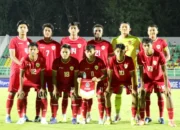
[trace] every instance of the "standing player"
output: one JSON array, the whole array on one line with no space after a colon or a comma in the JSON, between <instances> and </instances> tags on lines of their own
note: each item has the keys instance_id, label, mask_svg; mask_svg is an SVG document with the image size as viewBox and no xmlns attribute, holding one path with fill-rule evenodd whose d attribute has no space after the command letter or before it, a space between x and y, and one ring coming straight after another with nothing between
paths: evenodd
<instances>
[{"instance_id":1,"label":"standing player","mask_svg":"<svg viewBox=\"0 0 180 130\"><path fill-rule=\"evenodd\" d=\"M124 44L126 48L125 47L126 51L126 55L132 58L135 66L135 71L137 68L137 53L136 53L140 46L140 42L139 38L134 36L130 35L131 27L130 29L130 24L127 22L121 22L120 27L119 29L121 34L119 34L121 35L117 37L113 39L112 38L112 43L113 49L115 49L117 44L122 43ZM121 101L121 93L117 94L116 93L115 99L115 103L116 115L114 121L116 122L121 119L119 113L120 113ZM136 80L137 78L137 73L136 75Z\"/></svg>"},{"instance_id":2,"label":"standing player","mask_svg":"<svg viewBox=\"0 0 180 130\"><path fill-rule=\"evenodd\" d=\"M170 54L168 46L165 40L161 38L159 38L157 37L158 31L158 27L155 25L149 25L148 28L148 33L149 37L153 42L152 47L153 45L153 49L159 52L162 52L164 55L166 59L166 63L167 62L170 60ZM164 120L163 116L164 110L164 102L163 93L157 93L158 100L159 112L159 118L160 116L159 120L158 120L160 124L164 124L165 123ZM146 114L145 123L147 124L153 120L150 117L150 103L151 105L150 97L150 93L148 94L146 94Z\"/></svg>"},{"instance_id":3,"label":"standing player","mask_svg":"<svg viewBox=\"0 0 180 130\"><path fill-rule=\"evenodd\" d=\"M126 87L126 93L132 95L132 104L131 108L132 114L131 125L135 125L136 123L135 118L137 110L137 83L135 69L133 61L131 57L125 55L126 51L125 50L125 45L123 44L117 44L114 53L116 54L110 60L108 72L108 87L107 87L105 95L106 99L106 109L107 119L105 123L106 124L111 124L111 100L110 102L111 94L113 93L117 94L121 94L124 86Z\"/></svg>"},{"instance_id":4,"label":"standing player","mask_svg":"<svg viewBox=\"0 0 180 130\"><path fill-rule=\"evenodd\" d=\"M69 23L68 28L69 26L68 32L69 30L70 36L64 38L63 37L61 41L61 45L65 44L69 44L71 47L71 56L75 58L80 62L83 59L85 47L86 47L87 43L84 38L83 38L79 36L78 37L79 30L80 32L79 26L80 26L78 22L71 22L73 23ZM67 93L63 93L62 105L62 109L63 121L66 121L66 111L68 104L68 95ZM81 99L79 96L79 107L80 108L80 107L81 105ZM79 110L78 119L79 121L80 114L80 110L81 109L79 109Z\"/></svg>"},{"instance_id":5,"label":"standing player","mask_svg":"<svg viewBox=\"0 0 180 130\"><path fill-rule=\"evenodd\" d=\"M97 25L94 25L93 29L94 39L93 39L89 41L88 42L87 44L89 45L90 44L95 46L95 56L99 57L100 59L104 61L105 65L108 66L108 57L113 55L113 51L112 46L109 42L103 39L102 40L103 30L103 26L99 24L95 24ZM91 119L90 113L92 104L92 99L90 100L88 100L88 110L87 117L87 121L88 123ZM107 84L106 82L105 85Z\"/></svg>"},{"instance_id":6,"label":"standing player","mask_svg":"<svg viewBox=\"0 0 180 130\"><path fill-rule=\"evenodd\" d=\"M27 38L27 34L29 25L26 21L20 20L17 24L17 26L18 36L11 39L9 46L10 57L12 61L10 76L10 78L8 90L9 91L7 100L6 105L6 117L5 122L8 123L12 123L10 115L12 107L13 107L14 97L17 91L18 91L19 85L19 72L20 74L19 68L21 64L21 58L25 55L27 55L28 49L28 45L31 40ZM25 116L26 112L27 99L25 99L24 114L23 116L26 118L26 121L29 121L26 115Z\"/></svg>"},{"instance_id":7,"label":"standing player","mask_svg":"<svg viewBox=\"0 0 180 130\"><path fill-rule=\"evenodd\" d=\"M167 104L167 108L169 120L169 125L173 127L177 125L174 122L174 115L172 99L171 100L170 84L168 80L166 69L166 60L163 54L164 53L159 52L154 49L152 43L154 42L149 38L144 38L142 41L142 43L144 51L141 51L138 55L138 62L140 70L140 74L141 88L142 91L145 91L145 96L140 97L143 99L145 99L146 95L152 93L152 92L154 88L155 93L163 93L164 91L165 95ZM140 114L141 118L140 125L143 125L144 123L144 107L145 101L144 103L142 102L143 105L141 106L140 110Z\"/></svg>"},{"instance_id":8,"label":"standing player","mask_svg":"<svg viewBox=\"0 0 180 130\"><path fill-rule=\"evenodd\" d=\"M95 56L95 47L96 46L88 44L90 45L87 45L85 53L86 54L86 58L85 58L80 62L79 69L81 77L83 77L83 74L85 74L87 79L92 79L92 81L98 82L97 86L97 90L96 90L98 102L99 117L99 124L103 124L103 120L105 104L104 95L104 91L105 89L103 80L107 78L106 66L105 65L103 61L99 58ZM87 113L88 101L87 99L82 99L82 111L83 121L80 123L85 124L87 123L86 117ZM78 81L82 80L80 79L82 78L78 78Z\"/></svg>"},{"instance_id":9,"label":"standing player","mask_svg":"<svg viewBox=\"0 0 180 130\"><path fill-rule=\"evenodd\" d=\"M46 120L47 102L47 100L44 87L44 76L45 62L43 57L39 55L38 54L38 47L37 43L30 43L28 46L28 52L29 54L25 57L23 58L22 63L20 67L20 86L18 92L18 98L17 103L18 113L20 118L17 124L23 124L25 121L23 117L23 109L24 99L26 98L31 87L35 88L38 91L39 95L42 94L41 98L42 110L42 115L41 124L48 124Z\"/></svg>"},{"instance_id":10,"label":"standing player","mask_svg":"<svg viewBox=\"0 0 180 130\"><path fill-rule=\"evenodd\" d=\"M51 99L50 100L51 111L53 112L54 106L55 108L57 104L54 104L54 102L52 97L53 97L52 91L53 93L52 76L52 64L54 60L55 59L60 56L60 44L52 39L52 36L54 28L52 24L48 23L45 23L42 27L44 37L43 39L38 41L39 49L41 55L45 58L46 62L45 75L45 80L44 78L45 83L45 87L46 85L48 86L48 90L50 94ZM35 122L38 122L40 120L39 116L41 104L40 105L41 100L40 100L37 95L36 104L36 113Z\"/></svg>"},{"instance_id":11,"label":"standing player","mask_svg":"<svg viewBox=\"0 0 180 130\"><path fill-rule=\"evenodd\" d=\"M70 56L71 46L67 44L65 44L61 46L61 57L58 58L54 60L53 65L53 84L54 88L53 93L54 97L53 97L56 102L54 103L57 104L58 104L58 96L63 92L68 94L68 96L71 96L72 101L71 105L72 111L73 116L72 123L75 124L77 123L77 119L76 119L78 111L77 96L77 80L79 63L78 60ZM54 111L53 111L51 123L53 124L57 123L56 116L58 107L58 105Z\"/></svg>"}]
</instances>

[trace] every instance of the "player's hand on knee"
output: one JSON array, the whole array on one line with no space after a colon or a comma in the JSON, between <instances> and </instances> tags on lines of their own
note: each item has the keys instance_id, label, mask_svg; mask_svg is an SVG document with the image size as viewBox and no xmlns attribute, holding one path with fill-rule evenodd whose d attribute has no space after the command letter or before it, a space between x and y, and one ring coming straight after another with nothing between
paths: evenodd
<instances>
[{"instance_id":1,"label":"player's hand on knee","mask_svg":"<svg viewBox=\"0 0 180 130\"><path fill-rule=\"evenodd\" d=\"M169 88L166 88L164 93L165 93L166 96L169 97L171 96L171 92Z\"/></svg>"},{"instance_id":2,"label":"player's hand on knee","mask_svg":"<svg viewBox=\"0 0 180 130\"><path fill-rule=\"evenodd\" d=\"M58 99L60 94L59 93L56 88L55 90L54 88L52 95L53 93L53 97L56 99Z\"/></svg>"},{"instance_id":3,"label":"player's hand on knee","mask_svg":"<svg viewBox=\"0 0 180 130\"><path fill-rule=\"evenodd\" d=\"M23 99L25 95L24 91L23 90L19 90L17 95L18 99Z\"/></svg>"},{"instance_id":4,"label":"player's hand on knee","mask_svg":"<svg viewBox=\"0 0 180 130\"><path fill-rule=\"evenodd\" d=\"M47 96L47 91L45 89L41 88L38 94L39 98L46 98Z\"/></svg>"}]
</instances>

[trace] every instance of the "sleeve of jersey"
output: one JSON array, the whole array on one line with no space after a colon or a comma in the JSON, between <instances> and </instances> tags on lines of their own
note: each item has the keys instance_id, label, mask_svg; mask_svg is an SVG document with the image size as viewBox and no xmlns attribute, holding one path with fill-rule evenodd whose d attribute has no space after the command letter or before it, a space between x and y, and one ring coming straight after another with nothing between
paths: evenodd
<instances>
[{"instance_id":1,"label":"sleeve of jersey","mask_svg":"<svg viewBox=\"0 0 180 130\"><path fill-rule=\"evenodd\" d=\"M56 57L59 57L60 55L60 44L58 42L56 52Z\"/></svg>"},{"instance_id":2,"label":"sleeve of jersey","mask_svg":"<svg viewBox=\"0 0 180 130\"><path fill-rule=\"evenodd\" d=\"M10 40L9 49L15 49L15 40L13 39Z\"/></svg>"},{"instance_id":3,"label":"sleeve of jersey","mask_svg":"<svg viewBox=\"0 0 180 130\"><path fill-rule=\"evenodd\" d=\"M57 62L56 58L53 62L52 69L53 70L58 70Z\"/></svg>"},{"instance_id":4,"label":"sleeve of jersey","mask_svg":"<svg viewBox=\"0 0 180 130\"><path fill-rule=\"evenodd\" d=\"M108 67L109 69L113 69L113 58L110 58L109 64Z\"/></svg>"},{"instance_id":5,"label":"sleeve of jersey","mask_svg":"<svg viewBox=\"0 0 180 130\"><path fill-rule=\"evenodd\" d=\"M109 54L113 53L112 43L111 45L109 42L108 52Z\"/></svg>"},{"instance_id":6,"label":"sleeve of jersey","mask_svg":"<svg viewBox=\"0 0 180 130\"><path fill-rule=\"evenodd\" d=\"M101 70L106 69L106 67L103 61L101 59Z\"/></svg>"},{"instance_id":7,"label":"sleeve of jersey","mask_svg":"<svg viewBox=\"0 0 180 130\"><path fill-rule=\"evenodd\" d=\"M25 61L23 57L20 67L20 69L23 69L24 71L25 67Z\"/></svg>"},{"instance_id":8,"label":"sleeve of jersey","mask_svg":"<svg viewBox=\"0 0 180 130\"><path fill-rule=\"evenodd\" d=\"M141 56L139 52L137 56L137 61L138 65L143 65L141 58Z\"/></svg>"},{"instance_id":9,"label":"sleeve of jersey","mask_svg":"<svg viewBox=\"0 0 180 130\"><path fill-rule=\"evenodd\" d=\"M164 51L168 46L167 42L165 41L167 40L163 40L163 42L162 40L163 46Z\"/></svg>"},{"instance_id":10,"label":"sleeve of jersey","mask_svg":"<svg viewBox=\"0 0 180 130\"><path fill-rule=\"evenodd\" d=\"M136 42L137 45L137 47L140 51L141 47L140 49L141 41L138 37L137 39L137 44Z\"/></svg>"},{"instance_id":11,"label":"sleeve of jersey","mask_svg":"<svg viewBox=\"0 0 180 130\"><path fill-rule=\"evenodd\" d=\"M129 71L131 71L135 70L134 63L132 59L133 58L130 58L129 63Z\"/></svg>"},{"instance_id":12,"label":"sleeve of jersey","mask_svg":"<svg viewBox=\"0 0 180 130\"><path fill-rule=\"evenodd\" d=\"M163 65L167 62L166 61L165 57L163 53L160 53L160 58L159 56L160 62L160 64Z\"/></svg>"},{"instance_id":13,"label":"sleeve of jersey","mask_svg":"<svg viewBox=\"0 0 180 130\"><path fill-rule=\"evenodd\" d=\"M75 64L75 69L73 70L79 70L79 63L76 59Z\"/></svg>"}]
</instances>

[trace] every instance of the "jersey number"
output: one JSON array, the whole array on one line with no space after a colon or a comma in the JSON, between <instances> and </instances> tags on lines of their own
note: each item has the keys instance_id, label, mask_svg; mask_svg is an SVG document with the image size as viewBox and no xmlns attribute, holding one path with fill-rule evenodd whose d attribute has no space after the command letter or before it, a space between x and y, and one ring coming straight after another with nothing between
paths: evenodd
<instances>
[{"instance_id":1,"label":"jersey number","mask_svg":"<svg viewBox=\"0 0 180 130\"><path fill-rule=\"evenodd\" d=\"M49 56L50 51L48 50L46 50L46 56Z\"/></svg>"}]
</instances>

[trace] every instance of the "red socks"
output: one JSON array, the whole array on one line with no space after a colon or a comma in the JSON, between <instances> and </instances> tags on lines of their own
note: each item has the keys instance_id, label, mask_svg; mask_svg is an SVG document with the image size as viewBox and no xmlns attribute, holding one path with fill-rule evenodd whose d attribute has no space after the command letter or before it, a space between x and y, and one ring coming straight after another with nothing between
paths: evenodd
<instances>
[{"instance_id":1,"label":"red socks","mask_svg":"<svg viewBox=\"0 0 180 130\"><path fill-rule=\"evenodd\" d=\"M14 95L9 94L7 98L6 105L6 111L8 115L10 115L13 104L14 100Z\"/></svg>"},{"instance_id":2,"label":"red socks","mask_svg":"<svg viewBox=\"0 0 180 130\"><path fill-rule=\"evenodd\" d=\"M68 104L68 98L64 97L63 96L62 102L61 106L62 104L62 114L66 114L66 112Z\"/></svg>"},{"instance_id":3,"label":"red socks","mask_svg":"<svg viewBox=\"0 0 180 130\"><path fill-rule=\"evenodd\" d=\"M103 98L99 98L98 101L98 105L99 115L101 119L103 119L105 107L105 99Z\"/></svg>"},{"instance_id":4,"label":"red socks","mask_svg":"<svg viewBox=\"0 0 180 130\"><path fill-rule=\"evenodd\" d=\"M150 117L150 106L151 102L149 97L146 97L146 116L149 117Z\"/></svg>"},{"instance_id":5,"label":"red socks","mask_svg":"<svg viewBox=\"0 0 180 130\"><path fill-rule=\"evenodd\" d=\"M50 103L52 115L53 119L54 118L57 116L58 104L58 100L54 99L50 99Z\"/></svg>"},{"instance_id":6,"label":"red socks","mask_svg":"<svg viewBox=\"0 0 180 130\"><path fill-rule=\"evenodd\" d=\"M159 110L159 117L163 117L164 109L164 98L162 97L163 98L158 98L158 102Z\"/></svg>"},{"instance_id":7,"label":"red socks","mask_svg":"<svg viewBox=\"0 0 180 130\"><path fill-rule=\"evenodd\" d=\"M44 117L46 117L47 107L47 98L43 98L45 99L41 99L42 109L42 117L46 118Z\"/></svg>"}]
</instances>

